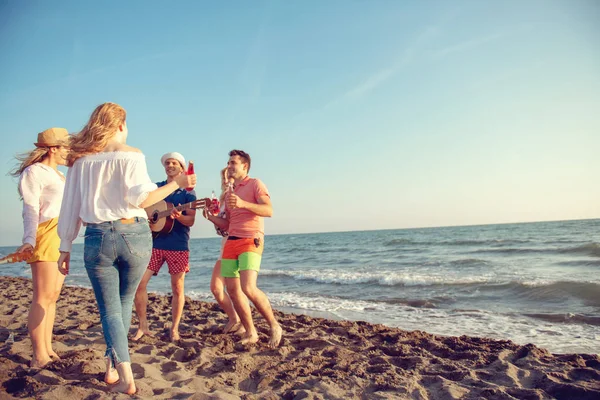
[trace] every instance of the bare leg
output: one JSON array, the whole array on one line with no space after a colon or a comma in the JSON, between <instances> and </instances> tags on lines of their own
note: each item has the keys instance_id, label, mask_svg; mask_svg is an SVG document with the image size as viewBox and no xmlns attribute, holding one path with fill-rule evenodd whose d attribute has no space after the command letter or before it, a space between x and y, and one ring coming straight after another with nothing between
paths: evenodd
<instances>
[{"instance_id":1,"label":"bare leg","mask_svg":"<svg viewBox=\"0 0 600 400\"><path fill-rule=\"evenodd\" d=\"M33 289L33 295L28 317L28 327L33 349L33 355L31 363L31 368L39 368L43 367L51 361L46 342L46 332L47 326L48 310L55 296L55 273L57 273L57 266L56 262L37 262L31 264Z\"/></svg>"},{"instance_id":2,"label":"bare leg","mask_svg":"<svg viewBox=\"0 0 600 400\"><path fill-rule=\"evenodd\" d=\"M134 380L130 362L122 362L116 366L119 378L118 383L110 390L113 392L119 392L131 395L135 394L136 390L135 382Z\"/></svg>"},{"instance_id":3,"label":"bare leg","mask_svg":"<svg viewBox=\"0 0 600 400\"><path fill-rule=\"evenodd\" d=\"M55 319L56 311L56 303L58 300L65 278L65 276L60 273L56 267L55 272L55 278L54 295L52 303L48 306L48 314L46 320L46 346L49 356L54 359L60 359L60 357L56 354L52 348L52 340L53 328Z\"/></svg>"},{"instance_id":4,"label":"bare leg","mask_svg":"<svg viewBox=\"0 0 600 400\"><path fill-rule=\"evenodd\" d=\"M170 334L171 336L171 340L175 341L180 339L179 330L179 326L183 312L185 301L184 288L185 272L175 274L171 275L172 301L172 325Z\"/></svg>"},{"instance_id":5,"label":"bare leg","mask_svg":"<svg viewBox=\"0 0 600 400\"><path fill-rule=\"evenodd\" d=\"M217 260L213 269L210 285L210 288L217 302L226 313L229 319L229 320L223 330L223 333L228 333L232 332L240 334L245 332L240 319L236 312L232 302L229 296L225 291L225 279L221 275L221 261Z\"/></svg>"},{"instance_id":6,"label":"bare leg","mask_svg":"<svg viewBox=\"0 0 600 400\"><path fill-rule=\"evenodd\" d=\"M139 340L144 334L151 335L148 324L147 319L147 302L148 304L147 286L154 273L153 271L146 269L138 287L134 298L134 302L136 313L138 317L139 321L139 326L137 331L132 340L135 341Z\"/></svg>"},{"instance_id":7,"label":"bare leg","mask_svg":"<svg viewBox=\"0 0 600 400\"><path fill-rule=\"evenodd\" d=\"M281 327L275 319L270 303L266 295L261 290L257 288L256 283L258 275L257 271L248 270L240 271L241 287L244 293L255 306L259 312L265 319L270 326L270 336L268 346L275 349L280 343L283 331Z\"/></svg>"},{"instance_id":8,"label":"bare leg","mask_svg":"<svg viewBox=\"0 0 600 400\"><path fill-rule=\"evenodd\" d=\"M252 319L251 309L246 297L242 291L239 278L231 278L227 277L225 280L226 287L235 309L241 320L241 322L246 331L239 343L246 344L256 343L258 340L258 335Z\"/></svg>"}]
</instances>

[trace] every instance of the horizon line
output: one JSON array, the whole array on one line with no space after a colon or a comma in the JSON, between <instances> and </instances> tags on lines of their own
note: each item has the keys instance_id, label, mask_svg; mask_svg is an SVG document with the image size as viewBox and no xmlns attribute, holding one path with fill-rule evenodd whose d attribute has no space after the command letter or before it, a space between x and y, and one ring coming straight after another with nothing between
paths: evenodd
<instances>
[{"instance_id":1,"label":"horizon line","mask_svg":"<svg viewBox=\"0 0 600 400\"><path fill-rule=\"evenodd\" d=\"M580 221L587 221L600 220L600 217L596 217L592 218L580 218L568 219L548 220L528 221L508 222L486 223L479 224L451 225L429 226L421 226L398 228L370 229L347 230L310 232L301 232L295 233L291 232L287 233L281 233L265 234L265 236L277 236L300 235L326 234L335 233L367 232L382 231L412 230L421 229L438 229L445 228L468 227L489 226L500 225L523 224L546 223L571 222ZM221 238L221 236L216 235L212 236L206 236L190 237L190 240L199 239L206 239ZM1 247L17 247L20 245L2 245ZM74 243L75 244L83 244L82 242Z\"/></svg>"}]
</instances>

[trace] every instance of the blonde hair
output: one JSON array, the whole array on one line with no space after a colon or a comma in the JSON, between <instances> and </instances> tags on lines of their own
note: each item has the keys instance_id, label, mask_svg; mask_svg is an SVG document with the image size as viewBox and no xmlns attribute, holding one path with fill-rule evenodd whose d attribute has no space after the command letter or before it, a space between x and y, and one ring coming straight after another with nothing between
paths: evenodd
<instances>
[{"instance_id":1,"label":"blonde hair","mask_svg":"<svg viewBox=\"0 0 600 400\"><path fill-rule=\"evenodd\" d=\"M48 147L40 147L28 152L20 153L15 156L16 160L19 162L8 174L14 177L19 177L26 168L36 163L43 161L48 155L50 148Z\"/></svg>"},{"instance_id":2,"label":"blonde hair","mask_svg":"<svg viewBox=\"0 0 600 400\"><path fill-rule=\"evenodd\" d=\"M222 204L224 201L226 191L228 187L227 183L225 181L225 174L227 170L227 166L220 171L221 185L221 192L219 200Z\"/></svg>"},{"instance_id":3,"label":"blonde hair","mask_svg":"<svg viewBox=\"0 0 600 400\"><path fill-rule=\"evenodd\" d=\"M126 120L126 110L116 103L105 103L96 107L85 127L76 135L71 139L71 151L68 158L68 167L72 166L75 161L83 156L100 152L105 148L109 140L114 137L118 129Z\"/></svg>"}]
</instances>

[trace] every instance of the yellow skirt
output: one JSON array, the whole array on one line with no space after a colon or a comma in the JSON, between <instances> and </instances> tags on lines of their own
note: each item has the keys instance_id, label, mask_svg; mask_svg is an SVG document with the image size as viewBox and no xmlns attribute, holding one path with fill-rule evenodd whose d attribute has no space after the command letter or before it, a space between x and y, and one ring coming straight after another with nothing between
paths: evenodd
<instances>
[{"instance_id":1,"label":"yellow skirt","mask_svg":"<svg viewBox=\"0 0 600 400\"><path fill-rule=\"evenodd\" d=\"M36 245L32 256L25 262L29 264L37 262L57 262L61 253L59 253L60 240L57 229L58 223L58 217L56 217L38 225L36 239Z\"/></svg>"}]
</instances>

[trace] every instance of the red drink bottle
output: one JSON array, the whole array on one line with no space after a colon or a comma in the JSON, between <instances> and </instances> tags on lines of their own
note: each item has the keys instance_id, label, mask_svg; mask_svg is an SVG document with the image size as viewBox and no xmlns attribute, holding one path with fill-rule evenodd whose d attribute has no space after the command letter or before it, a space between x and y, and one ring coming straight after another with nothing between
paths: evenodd
<instances>
[{"instance_id":1,"label":"red drink bottle","mask_svg":"<svg viewBox=\"0 0 600 400\"><path fill-rule=\"evenodd\" d=\"M194 165L193 161L190 160L188 165L188 169L186 173L187 175L194 174ZM187 191L191 191L195 188L191 187L187 187L186 189Z\"/></svg>"},{"instance_id":2,"label":"red drink bottle","mask_svg":"<svg viewBox=\"0 0 600 400\"><path fill-rule=\"evenodd\" d=\"M213 192L212 190L211 201L211 211L214 215L218 215L220 210L220 205L219 201L215 196L214 190Z\"/></svg>"}]
</instances>

